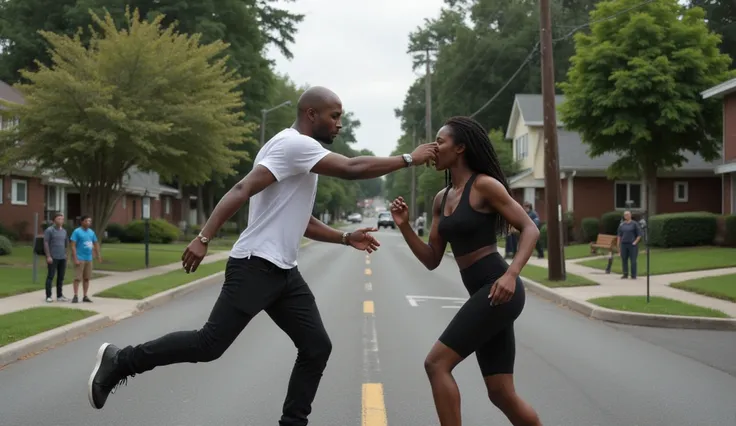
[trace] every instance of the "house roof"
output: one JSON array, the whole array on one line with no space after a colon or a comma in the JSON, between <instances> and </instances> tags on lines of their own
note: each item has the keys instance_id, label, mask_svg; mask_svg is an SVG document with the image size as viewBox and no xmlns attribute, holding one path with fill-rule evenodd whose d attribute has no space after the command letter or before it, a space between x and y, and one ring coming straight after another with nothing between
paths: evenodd
<instances>
[{"instance_id":1,"label":"house roof","mask_svg":"<svg viewBox=\"0 0 736 426\"><path fill-rule=\"evenodd\" d=\"M612 153L607 153L599 157L591 158L588 153L589 146L583 143L578 132L565 130L558 118L557 127L559 162L560 170L587 170L594 171L607 169L611 164L621 157ZM539 127L543 125L543 97L539 94L517 94L515 100L507 133L507 138L511 137L515 129L519 114L523 117L526 125ZM700 155L695 155L689 152L684 152L686 162L677 170L688 171L711 171L721 163L720 159L710 162L705 161ZM564 95L555 95L555 102L557 108L565 99ZM540 139L544 135L540 131ZM736 88L736 78L734 84Z\"/></svg>"},{"instance_id":2,"label":"house roof","mask_svg":"<svg viewBox=\"0 0 736 426\"><path fill-rule=\"evenodd\" d=\"M16 89L4 82L0 80L0 99L11 102L21 104L25 103L23 96ZM1 104L0 108L4 108Z\"/></svg>"},{"instance_id":3,"label":"house roof","mask_svg":"<svg viewBox=\"0 0 736 426\"><path fill-rule=\"evenodd\" d=\"M507 128L506 137L511 138L516 127L519 117L523 117L525 124L529 126L543 126L544 115L543 112L543 100L541 94L516 94L509 123ZM564 95L555 95L555 102L556 106L564 101ZM560 121L558 117L558 126L560 126Z\"/></svg>"},{"instance_id":4,"label":"house roof","mask_svg":"<svg viewBox=\"0 0 736 426\"><path fill-rule=\"evenodd\" d=\"M588 153L589 146L583 143L578 132L557 129L558 143L559 165L561 171L582 170L605 170L614 162L618 160L621 156L611 153L607 153L595 158L591 158ZM683 155L687 160L678 170L691 172L700 171L712 171L721 161L706 162L700 155L696 155L686 151Z\"/></svg>"},{"instance_id":5,"label":"house roof","mask_svg":"<svg viewBox=\"0 0 736 426\"><path fill-rule=\"evenodd\" d=\"M704 99L708 99L708 98L725 96L736 92L736 78L729 80L712 87L700 93Z\"/></svg>"}]
</instances>

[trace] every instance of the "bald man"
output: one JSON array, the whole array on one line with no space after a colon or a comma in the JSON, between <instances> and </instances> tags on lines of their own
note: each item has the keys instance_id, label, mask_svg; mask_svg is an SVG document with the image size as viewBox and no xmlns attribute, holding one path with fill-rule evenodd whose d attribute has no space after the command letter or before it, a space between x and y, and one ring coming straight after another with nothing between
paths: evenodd
<instances>
[{"instance_id":1,"label":"bald man","mask_svg":"<svg viewBox=\"0 0 736 426\"><path fill-rule=\"evenodd\" d=\"M297 119L290 128L284 129L268 141L255 157L253 169L222 198L199 234L187 247L182 257L183 266L187 273L195 271L207 252L208 243L222 225L249 200L248 225L232 248L226 268L222 289L207 321L200 330L175 332L136 346L118 347L107 342L99 348L88 384L88 399L94 408L101 409L112 390L132 376L169 364L208 362L219 358L256 314L264 310L295 344L298 354L291 376L279 425L284 426L305 425L332 348L330 339L324 327L313 294L297 268L297 256L302 236L318 241L340 244L369 252L376 250L380 244L370 234L372 227L352 232L342 232L324 224L311 215L316 195L318 174L346 179L371 179L410 166L423 164L436 158L437 143L421 145L411 153L389 157L362 156L349 158L325 149L320 143L331 144L341 129L342 103L336 94L324 87L312 87L299 98Z\"/></svg>"}]
</instances>

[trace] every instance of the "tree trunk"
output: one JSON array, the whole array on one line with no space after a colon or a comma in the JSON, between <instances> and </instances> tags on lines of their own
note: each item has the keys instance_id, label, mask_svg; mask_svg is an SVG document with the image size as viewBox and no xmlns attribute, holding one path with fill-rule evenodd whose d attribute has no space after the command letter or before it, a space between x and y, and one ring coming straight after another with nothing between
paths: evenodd
<instances>
[{"instance_id":1,"label":"tree trunk","mask_svg":"<svg viewBox=\"0 0 736 426\"><path fill-rule=\"evenodd\" d=\"M197 187L197 225L202 225L206 222L204 210L204 193L203 188L201 185Z\"/></svg>"},{"instance_id":2,"label":"tree trunk","mask_svg":"<svg viewBox=\"0 0 736 426\"><path fill-rule=\"evenodd\" d=\"M645 188L645 194L646 205L644 206L650 217L657 214L657 170L656 166L648 166L645 170L644 178Z\"/></svg>"}]
</instances>

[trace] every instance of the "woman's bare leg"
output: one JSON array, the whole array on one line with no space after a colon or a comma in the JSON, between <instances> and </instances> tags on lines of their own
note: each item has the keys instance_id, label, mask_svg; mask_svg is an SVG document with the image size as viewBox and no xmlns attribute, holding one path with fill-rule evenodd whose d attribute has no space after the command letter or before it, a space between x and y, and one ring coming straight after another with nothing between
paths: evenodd
<instances>
[{"instance_id":1,"label":"woman's bare leg","mask_svg":"<svg viewBox=\"0 0 736 426\"><path fill-rule=\"evenodd\" d=\"M460 399L460 395L458 387L451 372L462 359L457 353L439 341L436 342L425 360L425 369L429 379L437 412L441 426L461 426Z\"/></svg>"},{"instance_id":2,"label":"woman's bare leg","mask_svg":"<svg viewBox=\"0 0 736 426\"><path fill-rule=\"evenodd\" d=\"M498 408L502 411L514 426L543 426L535 410L516 393L512 374L497 374L484 378L490 400Z\"/></svg>"}]
</instances>

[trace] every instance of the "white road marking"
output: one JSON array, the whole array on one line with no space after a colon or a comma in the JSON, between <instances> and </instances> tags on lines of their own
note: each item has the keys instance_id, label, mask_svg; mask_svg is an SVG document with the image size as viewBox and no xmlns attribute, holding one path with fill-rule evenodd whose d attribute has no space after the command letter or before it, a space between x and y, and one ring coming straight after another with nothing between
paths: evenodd
<instances>
[{"instance_id":1,"label":"white road marking","mask_svg":"<svg viewBox=\"0 0 736 426\"><path fill-rule=\"evenodd\" d=\"M365 291L370 292L368 291L372 291L372 283L368 282L366 282L365 285Z\"/></svg>"},{"instance_id":2,"label":"white road marking","mask_svg":"<svg viewBox=\"0 0 736 426\"><path fill-rule=\"evenodd\" d=\"M449 301L460 304L464 303L468 299L466 298L452 297L432 296L408 295L405 296L409 304L413 307L417 307L419 304L419 302L425 302L429 300L436 300Z\"/></svg>"}]
</instances>

